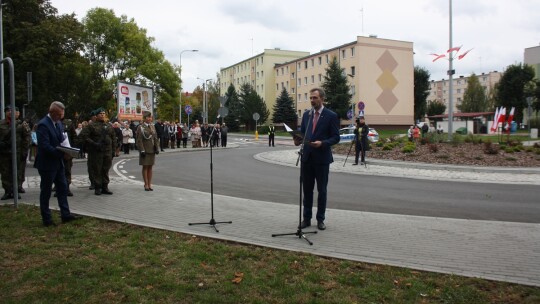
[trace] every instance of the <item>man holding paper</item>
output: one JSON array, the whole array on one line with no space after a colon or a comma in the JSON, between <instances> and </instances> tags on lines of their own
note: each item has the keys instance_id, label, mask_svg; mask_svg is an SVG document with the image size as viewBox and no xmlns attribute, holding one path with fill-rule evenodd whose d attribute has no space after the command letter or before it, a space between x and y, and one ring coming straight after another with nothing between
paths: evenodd
<instances>
[{"instance_id":1,"label":"man holding paper","mask_svg":"<svg viewBox=\"0 0 540 304\"><path fill-rule=\"evenodd\" d=\"M309 227L311 224L313 201L313 192L316 181L318 194L317 203L317 211L316 216L318 229L323 230L327 229L324 223L327 198L327 190L329 170L330 165L333 161L331 146L338 143L340 139L339 132L339 120L336 113L323 106L325 95L324 89L319 88L310 89L310 100L313 110L304 112L301 124L301 133L305 135L303 151L301 158L302 164L303 186L303 192L304 196L303 203L304 207L303 214L303 220L300 225L302 229ZM303 142L301 136L294 136L294 141L297 146Z\"/></svg>"},{"instance_id":2,"label":"man holding paper","mask_svg":"<svg viewBox=\"0 0 540 304\"><path fill-rule=\"evenodd\" d=\"M49 203L53 182L56 187L57 198L60 209L62 223L64 223L79 219L82 217L70 213L67 197L67 184L65 175L64 160L64 152L58 149L64 140L64 130L61 121L64 115L65 107L61 102L55 101L50 105L49 114L38 122L37 132L38 150L34 166L37 168L41 178L40 189L40 206L43 225L47 227L56 225L52 219Z\"/></svg>"}]
</instances>

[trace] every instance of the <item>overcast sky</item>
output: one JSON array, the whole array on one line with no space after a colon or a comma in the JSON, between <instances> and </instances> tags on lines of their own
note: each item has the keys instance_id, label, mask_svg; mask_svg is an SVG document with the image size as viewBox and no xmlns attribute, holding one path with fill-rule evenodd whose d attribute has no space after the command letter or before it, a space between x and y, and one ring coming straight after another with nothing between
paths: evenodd
<instances>
[{"instance_id":1,"label":"overcast sky","mask_svg":"<svg viewBox=\"0 0 540 304\"><path fill-rule=\"evenodd\" d=\"M100 7L114 10L116 16L126 15L129 19L133 18L138 26L147 30L148 35L155 38L154 47L162 51L168 60L177 65L180 63L180 51L190 49L199 49L198 53L184 52L182 56L184 91L191 91L205 79L215 79L220 68L229 66L269 49L277 48L314 53L343 44L356 41L356 36L376 35L380 38L414 42L415 65L425 68L431 73L431 78L437 80L447 77L448 61L443 59L433 62L432 53L444 54L449 47L449 1L443 0L265 0L258 1L238 0L155 0L151 1L133 0L51 0L52 5L57 8L60 14L75 13L80 21L91 8ZM493 71L502 71L509 65L523 62L524 49L540 45L540 0L453 0L453 46L462 46L460 53L474 49L461 60L454 60L456 76Z\"/></svg>"}]
</instances>

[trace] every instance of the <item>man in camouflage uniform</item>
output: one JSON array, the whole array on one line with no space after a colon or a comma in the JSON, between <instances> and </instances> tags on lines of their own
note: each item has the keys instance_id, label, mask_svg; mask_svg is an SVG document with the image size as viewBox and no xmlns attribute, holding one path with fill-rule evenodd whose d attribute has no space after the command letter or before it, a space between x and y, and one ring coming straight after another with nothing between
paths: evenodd
<instances>
[{"instance_id":1,"label":"man in camouflage uniform","mask_svg":"<svg viewBox=\"0 0 540 304\"><path fill-rule=\"evenodd\" d=\"M16 122L18 126L20 125L23 134L22 145L20 148L18 142L17 144L20 157L19 161L17 165L18 175L18 193L25 193L23 186L25 179L25 174L28 156L29 151L31 143L31 130L29 124L25 121L19 119L20 113L16 106L16 117L17 121Z\"/></svg>"},{"instance_id":2,"label":"man in camouflage uniform","mask_svg":"<svg viewBox=\"0 0 540 304\"><path fill-rule=\"evenodd\" d=\"M0 199L5 200L10 199L14 197L13 192L12 158L11 135L11 107L7 106L5 109L6 118L0 121L0 172L3 189L4 187L5 194ZM25 176L23 171L26 166L26 158L28 154L28 150L30 145L30 130L27 124L16 120L15 125L16 130L17 164L18 171L17 174L18 185L16 185L20 190L19 183L22 187L22 181L19 182L19 178ZM16 116L19 110L15 107ZM24 161L24 166L21 165L22 161Z\"/></svg>"},{"instance_id":3,"label":"man in camouflage uniform","mask_svg":"<svg viewBox=\"0 0 540 304\"><path fill-rule=\"evenodd\" d=\"M112 159L114 155L114 145L116 142L116 137L111 124L105 121L105 110L101 108L95 111L97 112L96 121L89 125L81 131L80 135L88 151L88 161L89 173L92 172L95 185L95 195L107 194L109 195L114 194L108 189L109 179L109 171L112 165Z\"/></svg>"}]
</instances>

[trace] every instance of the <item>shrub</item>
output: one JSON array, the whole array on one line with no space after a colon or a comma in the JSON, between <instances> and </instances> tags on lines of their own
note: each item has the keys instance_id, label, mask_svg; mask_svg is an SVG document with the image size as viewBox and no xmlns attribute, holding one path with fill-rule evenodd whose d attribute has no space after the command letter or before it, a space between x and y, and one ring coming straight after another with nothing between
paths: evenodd
<instances>
[{"instance_id":1,"label":"shrub","mask_svg":"<svg viewBox=\"0 0 540 304\"><path fill-rule=\"evenodd\" d=\"M388 144L384 144L384 146L382 148L383 151L389 151L394 149L394 145L391 143L386 143Z\"/></svg>"},{"instance_id":2,"label":"shrub","mask_svg":"<svg viewBox=\"0 0 540 304\"><path fill-rule=\"evenodd\" d=\"M527 147L524 149L526 150L524 151L529 153L534 151L534 148L532 147Z\"/></svg>"},{"instance_id":3,"label":"shrub","mask_svg":"<svg viewBox=\"0 0 540 304\"><path fill-rule=\"evenodd\" d=\"M420 144L422 145L429 144L431 142L429 137L425 137L420 139Z\"/></svg>"},{"instance_id":4,"label":"shrub","mask_svg":"<svg viewBox=\"0 0 540 304\"><path fill-rule=\"evenodd\" d=\"M404 153L411 153L415 151L416 149L416 144L413 142L407 142L404 147L403 147L401 151Z\"/></svg>"},{"instance_id":5,"label":"shrub","mask_svg":"<svg viewBox=\"0 0 540 304\"><path fill-rule=\"evenodd\" d=\"M451 142L453 146L457 146L462 143L463 143L464 139L465 138L461 135L456 133L457 134L454 134L452 138L452 142Z\"/></svg>"},{"instance_id":6,"label":"shrub","mask_svg":"<svg viewBox=\"0 0 540 304\"><path fill-rule=\"evenodd\" d=\"M495 145L489 140L485 142L484 143L484 152L485 154L489 154L493 155L498 154L499 150L499 147Z\"/></svg>"},{"instance_id":7,"label":"shrub","mask_svg":"<svg viewBox=\"0 0 540 304\"><path fill-rule=\"evenodd\" d=\"M507 153L514 153L514 151L513 147L510 147L508 146L504 148L504 151Z\"/></svg>"},{"instance_id":8,"label":"shrub","mask_svg":"<svg viewBox=\"0 0 540 304\"><path fill-rule=\"evenodd\" d=\"M378 147L382 147L386 145L383 141L379 140L375 145Z\"/></svg>"}]
</instances>

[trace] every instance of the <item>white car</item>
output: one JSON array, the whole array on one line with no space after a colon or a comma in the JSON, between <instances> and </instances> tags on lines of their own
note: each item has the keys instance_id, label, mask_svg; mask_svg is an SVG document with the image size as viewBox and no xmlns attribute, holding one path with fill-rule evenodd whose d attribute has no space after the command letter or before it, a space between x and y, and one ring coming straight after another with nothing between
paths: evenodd
<instances>
[{"instance_id":1,"label":"white car","mask_svg":"<svg viewBox=\"0 0 540 304\"><path fill-rule=\"evenodd\" d=\"M355 127L348 127L340 129L340 142L345 142L352 141L354 138L354 131ZM368 136L369 142L373 143L377 142L379 139L379 135L375 129L373 128L369 128Z\"/></svg>"}]
</instances>

